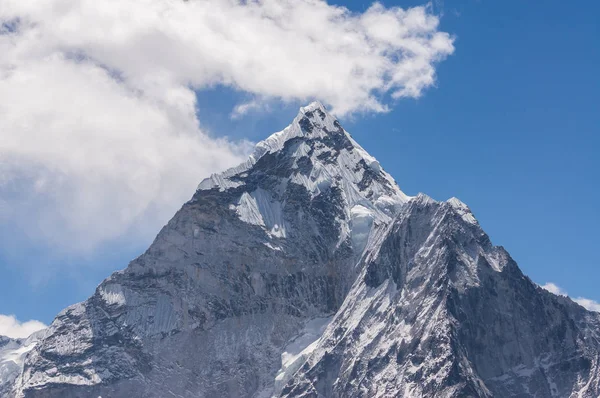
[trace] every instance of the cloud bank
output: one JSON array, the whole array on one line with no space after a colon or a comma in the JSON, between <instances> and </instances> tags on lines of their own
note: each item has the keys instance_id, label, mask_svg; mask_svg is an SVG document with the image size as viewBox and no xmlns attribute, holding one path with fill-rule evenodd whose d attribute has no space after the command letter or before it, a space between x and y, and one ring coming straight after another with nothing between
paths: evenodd
<instances>
[{"instance_id":1,"label":"cloud bank","mask_svg":"<svg viewBox=\"0 0 600 398\"><path fill-rule=\"evenodd\" d=\"M216 0L192 1L170 0L46 0L3 0L0 9L0 222L20 230L31 240L67 253L86 253L113 239L148 239L193 192L195 185L208 174L240 162L247 151L247 145L213 137L201 129L196 110L196 91L223 85L250 95L253 100L232 110L236 118L260 106L261 101L306 101L318 97L338 114L387 111L394 98L419 97L425 89L435 84L435 64L453 52L453 38L439 30L439 19L426 7L386 8L377 2L361 14L317 0L272 0L252 1Z\"/></svg>"},{"instance_id":2,"label":"cloud bank","mask_svg":"<svg viewBox=\"0 0 600 398\"><path fill-rule=\"evenodd\" d=\"M36 320L32 320L24 322L20 322L14 315L4 315L0 314L0 336L4 336L12 338L24 338L39 330L43 329L47 326L41 322Z\"/></svg>"},{"instance_id":3,"label":"cloud bank","mask_svg":"<svg viewBox=\"0 0 600 398\"><path fill-rule=\"evenodd\" d=\"M576 297L571 299L572 300L587 309L591 311L600 312L600 303L593 300L582 297ZM567 292L555 284L550 282L540 286L544 289L556 295L568 296Z\"/></svg>"}]
</instances>

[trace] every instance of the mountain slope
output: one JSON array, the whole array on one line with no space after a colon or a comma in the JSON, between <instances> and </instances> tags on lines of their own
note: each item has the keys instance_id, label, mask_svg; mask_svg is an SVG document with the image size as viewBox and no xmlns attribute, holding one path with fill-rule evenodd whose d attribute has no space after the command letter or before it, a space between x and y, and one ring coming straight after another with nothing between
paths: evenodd
<instances>
[{"instance_id":1,"label":"mountain slope","mask_svg":"<svg viewBox=\"0 0 600 398\"><path fill-rule=\"evenodd\" d=\"M42 330L32 334L26 338L11 338L0 335L0 398L9 395L15 381L20 375L24 363L25 357L35 346L44 335L46 331Z\"/></svg>"},{"instance_id":2,"label":"mountain slope","mask_svg":"<svg viewBox=\"0 0 600 398\"><path fill-rule=\"evenodd\" d=\"M491 244L466 205L455 199L439 203L423 195L412 198L404 194L374 158L367 154L318 102L301 109L290 126L260 143L247 162L201 182L193 198L176 213L144 254L100 284L91 298L62 311L27 355L10 382L11 396L38 397L352 397L451 397L478 396L596 397L600 394L598 369L600 318L568 300L545 292L523 276L509 254Z\"/></svg>"},{"instance_id":3,"label":"mountain slope","mask_svg":"<svg viewBox=\"0 0 600 398\"><path fill-rule=\"evenodd\" d=\"M272 386L279 367L283 346L301 330L309 319L329 316L338 309L354 279L355 266L372 229L380 228L390 222L398 208L409 199L398 188L393 180L341 127L317 102L302 109L290 127L260 143L247 164L201 182L197 192L161 231L149 249L123 271L114 274L102 283L91 298L62 312L51 325L47 336L28 357L22 375L17 384L18 392L30 396L76 396L103 395L165 396L171 393L186 396L251 396Z\"/></svg>"},{"instance_id":4,"label":"mountain slope","mask_svg":"<svg viewBox=\"0 0 600 398\"><path fill-rule=\"evenodd\" d=\"M599 383L600 324L598 314L591 313L567 299L555 296L538 287L522 274L515 263L502 247L494 247L464 204L455 199L439 203L421 194L403 209L382 239L369 249L360 274L342 306L306 362L283 390L284 397L386 397L390 396L413 397L599 397Z\"/></svg>"}]
</instances>

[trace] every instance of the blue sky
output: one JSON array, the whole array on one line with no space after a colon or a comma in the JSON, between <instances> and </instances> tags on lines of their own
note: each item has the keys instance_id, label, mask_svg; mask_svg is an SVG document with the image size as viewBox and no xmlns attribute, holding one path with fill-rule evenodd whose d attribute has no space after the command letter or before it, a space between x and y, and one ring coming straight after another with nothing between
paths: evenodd
<instances>
[{"instance_id":1,"label":"blue sky","mask_svg":"<svg viewBox=\"0 0 600 398\"><path fill-rule=\"evenodd\" d=\"M599 5L592 1L578 2L577 7L558 1L545 1L542 6L522 1L438 1L428 9L440 17L439 31L448 32L454 39L454 52L443 61L435 63L436 85L424 88L420 97L392 99L387 92L381 100L391 108L387 113L360 110L341 114L341 123L395 178L403 191L412 196L421 191L440 201L455 196L468 204L494 243L505 247L517 261L524 272L540 285L551 281L572 296L600 301L600 264L595 250L598 246L600 215L597 204L600 176L600 84ZM57 248L51 232L41 238L15 222L5 222L0 228L0 314L13 314L21 321L36 319L48 324L59 310L90 295L100 280L124 266L149 245L158 228L139 234L139 238L129 239L143 224L106 239L89 250L71 252L66 244ZM286 126L306 100L292 97L282 101L273 97L242 116L231 117L235 106L257 97L253 93L213 83L196 89L196 113L201 127L213 139L226 136L231 142L257 141ZM337 2L357 13L364 13L371 2ZM25 195L16 181L0 190L0 195ZM385 1L384 7L413 7L423 3ZM162 224L170 218L166 213L150 208ZM199 171L196 183L206 175ZM188 191L188 198L195 188L192 183Z\"/></svg>"}]
</instances>

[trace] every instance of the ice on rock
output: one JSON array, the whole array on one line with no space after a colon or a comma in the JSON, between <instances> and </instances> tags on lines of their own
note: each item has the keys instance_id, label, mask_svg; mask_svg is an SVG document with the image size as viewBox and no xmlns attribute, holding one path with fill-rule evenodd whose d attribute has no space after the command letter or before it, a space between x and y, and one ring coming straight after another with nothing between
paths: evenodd
<instances>
[{"instance_id":1,"label":"ice on rock","mask_svg":"<svg viewBox=\"0 0 600 398\"><path fill-rule=\"evenodd\" d=\"M108 305L124 305L126 302L125 296L121 286L117 284L108 284L98 289L102 298L103 298Z\"/></svg>"},{"instance_id":2,"label":"ice on rock","mask_svg":"<svg viewBox=\"0 0 600 398\"><path fill-rule=\"evenodd\" d=\"M254 225L265 227L270 234L279 238L285 238L286 234L282 206L281 202L274 200L270 194L264 190L260 188L250 193L244 192L241 197L236 208L237 213L241 220Z\"/></svg>"},{"instance_id":3,"label":"ice on rock","mask_svg":"<svg viewBox=\"0 0 600 398\"><path fill-rule=\"evenodd\" d=\"M447 201L457 212L465 221L471 224L476 225L477 221L471 212L468 206L461 201L457 197L452 197Z\"/></svg>"},{"instance_id":4,"label":"ice on rock","mask_svg":"<svg viewBox=\"0 0 600 398\"><path fill-rule=\"evenodd\" d=\"M299 334L293 339L291 343L287 345L281 355L281 367L276 376L272 394L269 394L274 398L279 396L286 383L292 378L294 374L306 361L316 348L318 339L322 336L325 330L331 321L332 317L326 317L316 318L308 321Z\"/></svg>"},{"instance_id":5,"label":"ice on rock","mask_svg":"<svg viewBox=\"0 0 600 398\"><path fill-rule=\"evenodd\" d=\"M355 205L351 210L351 236L354 246L357 250L362 251L366 245L370 235L374 218L373 211L361 205Z\"/></svg>"},{"instance_id":6,"label":"ice on rock","mask_svg":"<svg viewBox=\"0 0 600 398\"><path fill-rule=\"evenodd\" d=\"M263 219L260 211L255 197L246 192L244 192L240 198L236 210L239 217L242 221L252 224L261 226L265 226L265 223Z\"/></svg>"},{"instance_id":7,"label":"ice on rock","mask_svg":"<svg viewBox=\"0 0 600 398\"><path fill-rule=\"evenodd\" d=\"M13 385L24 370L25 359L28 353L32 351L38 343L46 334L46 328L36 332L25 338L16 339L0 336L0 397L8 396Z\"/></svg>"}]
</instances>

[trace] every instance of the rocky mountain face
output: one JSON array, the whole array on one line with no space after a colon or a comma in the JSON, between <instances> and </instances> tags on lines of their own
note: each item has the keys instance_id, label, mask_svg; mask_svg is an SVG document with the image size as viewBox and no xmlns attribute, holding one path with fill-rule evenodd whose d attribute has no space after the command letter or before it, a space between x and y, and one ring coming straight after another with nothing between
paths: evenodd
<instances>
[{"instance_id":1,"label":"rocky mountain face","mask_svg":"<svg viewBox=\"0 0 600 398\"><path fill-rule=\"evenodd\" d=\"M504 249L492 245L467 206L455 198L440 203L422 194L412 198L404 194L374 158L367 154L318 102L301 109L291 126L261 142L246 163L201 182L193 198L180 209L144 254L101 283L92 297L61 312L48 329L27 344L18 361L5 373L2 352L18 352L23 343L15 343L5 351L0 340L0 395L14 397L454 397L600 397L600 314L589 312L566 298L550 294L526 278Z\"/></svg>"},{"instance_id":2,"label":"rocky mountain face","mask_svg":"<svg viewBox=\"0 0 600 398\"><path fill-rule=\"evenodd\" d=\"M390 227L366 253L360 266L361 272L334 319L320 339L318 350L314 351L281 393L287 397L599 397L599 373L598 369L600 326L598 314L590 313L567 299L555 296L534 284L525 276L503 248L493 246L466 206L455 198L441 203L420 195L404 206Z\"/></svg>"},{"instance_id":3,"label":"rocky mountain face","mask_svg":"<svg viewBox=\"0 0 600 398\"><path fill-rule=\"evenodd\" d=\"M10 395L15 381L19 376L23 368L24 361L26 354L32 350L45 333L44 330L33 334L27 338L9 338L4 336L0 336L0 397L5 397Z\"/></svg>"}]
</instances>

